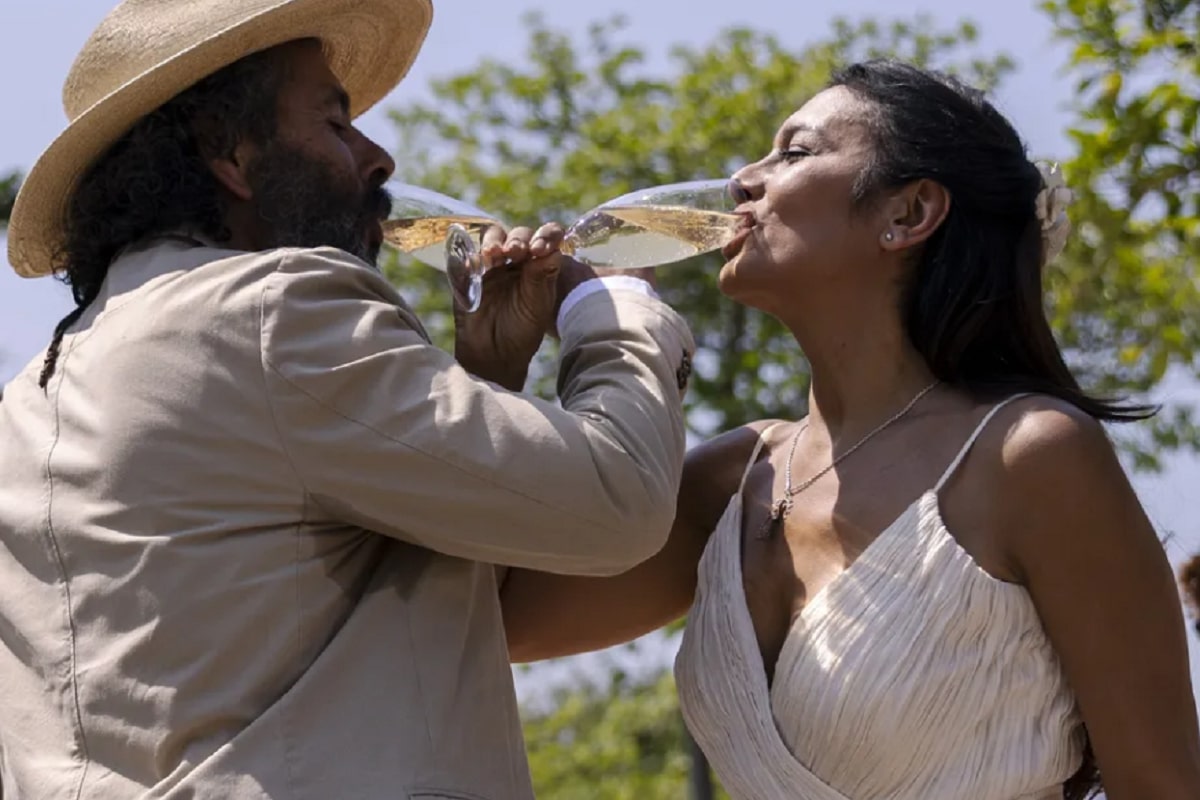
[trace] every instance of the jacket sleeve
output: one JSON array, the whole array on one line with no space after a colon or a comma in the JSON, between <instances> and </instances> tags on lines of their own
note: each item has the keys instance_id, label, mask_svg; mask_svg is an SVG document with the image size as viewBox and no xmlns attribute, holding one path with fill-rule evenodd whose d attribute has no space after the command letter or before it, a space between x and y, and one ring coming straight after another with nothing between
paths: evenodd
<instances>
[{"instance_id":1,"label":"jacket sleeve","mask_svg":"<svg viewBox=\"0 0 1200 800\"><path fill-rule=\"evenodd\" d=\"M563 318L559 391L561 405L505 390L469 375L444 351L432 345L403 300L380 274L338 250L286 250L276 271L263 283L261 349L268 397L284 449L310 501L333 518L456 557L565 574L610 574L626 570L659 550L672 524L686 446L681 399L694 345L684 321L664 303L632 292L600 292L586 297Z\"/></svg>"}]
</instances>

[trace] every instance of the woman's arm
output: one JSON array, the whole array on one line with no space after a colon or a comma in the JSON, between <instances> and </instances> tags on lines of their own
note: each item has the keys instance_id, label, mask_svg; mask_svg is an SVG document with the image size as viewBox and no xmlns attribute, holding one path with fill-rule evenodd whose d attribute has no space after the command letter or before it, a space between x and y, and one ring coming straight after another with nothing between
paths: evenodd
<instances>
[{"instance_id":1,"label":"woman's arm","mask_svg":"<svg viewBox=\"0 0 1200 800\"><path fill-rule=\"evenodd\" d=\"M659 628L685 615L696 589L697 566L708 540L739 483L742 472L765 423L754 423L719 436L687 453L673 527L664 549L622 575L603 578L568 576L523 569L509 569L501 587L501 600L511 660L516 664L595 650L634 639Z\"/></svg>"},{"instance_id":2,"label":"woman's arm","mask_svg":"<svg viewBox=\"0 0 1200 800\"><path fill-rule=\"evenodd\" d=\"M1182 609L1171 570L1156 532L1143 510L1100 423L1076 410L1039 398L1009 430L1002 449L1005 518L998 521L1013 561L1026 584L1079 702L1110 800L1170 800L1200 797L1200 735L1190 674Z\"/></svg>"}]
</instances>

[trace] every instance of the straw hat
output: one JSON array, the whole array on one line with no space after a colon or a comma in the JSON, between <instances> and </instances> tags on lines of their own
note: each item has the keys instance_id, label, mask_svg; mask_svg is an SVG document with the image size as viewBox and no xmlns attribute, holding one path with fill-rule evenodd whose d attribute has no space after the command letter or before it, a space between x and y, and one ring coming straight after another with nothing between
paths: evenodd
<instances>
[{"instance_id":1,"label":"straw hat","mask_svg":"<svg viewBox=\"0 0 1200 800\"><path fill-rule=\"evenodd\" d=\"M63 103L70 124L34 164L19 192L8 227L8 261L19 275L30 277L50 274L52 257L64 239L67 203L80 176L141 118L203 78L249 54L298 38L321 39L332 70L350 94L352 116L360 115L387 94L407 72L424 39L432 19L431 0L124 0L100 23L79 54L64 84Z\"/></svg>"}]
</instances>

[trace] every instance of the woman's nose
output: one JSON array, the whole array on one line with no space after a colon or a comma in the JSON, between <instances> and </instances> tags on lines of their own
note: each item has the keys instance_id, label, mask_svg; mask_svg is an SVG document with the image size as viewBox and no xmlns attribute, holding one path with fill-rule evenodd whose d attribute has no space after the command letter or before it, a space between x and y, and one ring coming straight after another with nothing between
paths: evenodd
<instances>
[{"instance_id":1,"label":"woman's nose","mask_svg":"<svg viewBox=\"0 0 1200 800\"><path fill-rule=\"evenodd\" d=\"M750 193L736 176L729 181L729 192L736 206L748 202L752 199Z\"/></svg>"}]
</instances>

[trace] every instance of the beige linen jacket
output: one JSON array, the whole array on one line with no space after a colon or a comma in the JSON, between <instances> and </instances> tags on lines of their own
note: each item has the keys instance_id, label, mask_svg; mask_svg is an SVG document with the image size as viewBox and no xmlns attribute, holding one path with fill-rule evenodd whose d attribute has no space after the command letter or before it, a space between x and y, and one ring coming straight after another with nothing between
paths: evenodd
<instances>
[{"instance_id":1,"label":"beige linen jacket","mask_svg":"<svg viewBox=\"0 0 1200 800\"><path fill-rule=\"evenodd\" d=\"M660 548L671 524L685 446L681 396L693 344L685 323L664 304L633 292L592 293L569 311L562 325L561 407L472 378L429 339L407 304L379 273L337 249L228 252L179 238L163 238L129 251L115 262L99 299L65 338L57 371L45 392L37 386L39 359L14 378L0 399L0 779L5 800L184 798L307 800L528 800L532 795L500 614L502 564L563 573L600 574L622 571Z\"/></svg>"}]
</instances>

